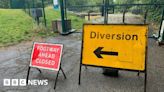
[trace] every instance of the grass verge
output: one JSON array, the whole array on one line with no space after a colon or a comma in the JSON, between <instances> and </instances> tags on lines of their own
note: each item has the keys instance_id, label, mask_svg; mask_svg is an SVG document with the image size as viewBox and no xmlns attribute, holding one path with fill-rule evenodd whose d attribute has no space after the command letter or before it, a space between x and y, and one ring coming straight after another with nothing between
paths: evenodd
<instances>
[{"instance_id":1,"label":"grass verge","mask_svg":"<svg viewBox=\"0 0 164 92\"><path fill-rule=\"evenodd\" d=\"M52 27L51 22L53 21L51 20L56 20L60 19L60 12L59 10L55 10L51 7L46 7L45 10L46 12L47 26L48 24L47 29L42 24L38 26L36 24L32 18L27 14L23 11L19 9L0 9L0 47L5 46L16 44L21 42L22 41L29 40L35 37L43 37L54 36L55 34L51 31ZM77 29L81 29L83 24L85 21L85 20L78 17L73 14L69 13L68 14L70 20L71 18L72 24L72 28ZM43 22L43 19L40 20Z\"/></svg>"},{"instance_id":2,"label":"grass verge","mask_svg":"<svg viewBox=\"0 0 164 92\"><path fill-rule=\"evenodd\" d=\"M0 46L14 44L14 43L18 43L24 40L26 40L30 38L31 38L32 34L33 21L31 17L30 17L21 10L17 10L5 9L0 9Z\"/></svg>"}]
</instances>

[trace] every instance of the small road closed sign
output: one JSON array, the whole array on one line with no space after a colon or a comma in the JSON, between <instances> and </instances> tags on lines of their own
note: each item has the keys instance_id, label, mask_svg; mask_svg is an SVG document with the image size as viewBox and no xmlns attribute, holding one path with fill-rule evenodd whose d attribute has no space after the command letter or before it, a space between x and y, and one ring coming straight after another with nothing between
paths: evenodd
<instances>
[{"instance_id":1,"label":"small road closed sign","mask_svg":"<svg viewBox=\"0 0 164 92\"><path fill-rule=\"evenodd\" d=\"M147 41L148 25L135 25L115 24L117 25L111 24L106 24L108 25L100 24L84 24L83 30L82 57L81 64L86 65L96 66L101 67L107 67L121 69L131 70L144 71L145 69L146 54L147 48L146 50L147 45Z\"/></svg>"},{"instance_id":2,"label":"small road closed sign","mask_svg":"<svg viewBox=\"0 0 164 92\"><path fill-rule=\"evenodd\" d=\"M47 69L52 70L59 71L61 58L62 54L63 46L62 44L57 44L41 43L34 43L33 48L33 50L31 55L31 59L30 66L33 67Z\"/></svg>"}]
</instances>

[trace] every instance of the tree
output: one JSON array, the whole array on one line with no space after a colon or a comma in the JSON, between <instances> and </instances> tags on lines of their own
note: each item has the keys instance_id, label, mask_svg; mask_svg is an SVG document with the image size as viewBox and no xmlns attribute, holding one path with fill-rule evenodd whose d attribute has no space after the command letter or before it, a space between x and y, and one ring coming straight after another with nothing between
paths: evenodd
<instances>
[{"instance_id":1,"label":"tree","mask_svg":"<svg viewBox=\"0 0 164 92\"><path fill-rule=\"evenodd\" d=\"M0 8L9 8L10 6L10 0L0 0Z\"/></svg>"},{"instance_id":2,"label":"tree","mask_svg":"<svg viewBox=\"0 0 164 92\"><path fill-rule=\"evenodd\" d=\"M136 0L115 0L115 4L133 4L135 1Z\"/></svg>"}]
</instances>

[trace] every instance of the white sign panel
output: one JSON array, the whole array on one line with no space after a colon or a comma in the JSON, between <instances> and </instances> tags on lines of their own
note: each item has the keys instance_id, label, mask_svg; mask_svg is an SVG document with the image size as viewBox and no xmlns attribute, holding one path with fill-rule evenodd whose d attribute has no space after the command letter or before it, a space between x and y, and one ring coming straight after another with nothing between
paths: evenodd
<instances>
[{"instance_id":1,"label":"white sign panel","mask_svg":"<svg viewBox=\"0 0 164 92\"><path fill-rule=\"evenodd\" d=\"M58 5L58 0L53 0L54 6L57 5Z\"/></svg>"},{"instance_id":2,"label":"white sign panel","mask_svg":"<svg viewBox=\"0 0 164 92\"><path fill-rule=\"evenodd\" d=\"M54 8L55 9L59 9L59 5L58 0L53 0Z\"/></svg>"}]
</instances>

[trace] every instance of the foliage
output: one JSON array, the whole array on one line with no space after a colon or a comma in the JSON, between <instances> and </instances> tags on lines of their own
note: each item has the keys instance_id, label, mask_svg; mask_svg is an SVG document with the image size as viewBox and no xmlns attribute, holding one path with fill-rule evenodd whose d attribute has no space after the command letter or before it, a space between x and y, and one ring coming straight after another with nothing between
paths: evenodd
<instances>
[{"instance_id":1,"label":"foliage","mask_svg":"<svg viewBox=\"0 0 164 92\"><path fill-rule=\"evenodd\" d=\"M48 24L48 28L51 28L51 23L53 20L57 20L60 19L60 11L58 10L54 10L52 7L48 6L50 7L46 7L45 11L46 11L47 22ZM76 16L76 15L69 12L68 13L67 17L68 15L68 19L71 19L72 25L73 28L76 29L81 29L83 24L85 21L85 20Z\"/></svg>"},{"instance_id":2,"label":"foliage","mask_svg":"<svg viewBox=\"0 0 164 92\"><path fill-rule=\"evenodd\" d=\"M78 6L76 5L82 6L86 5L84 6L91 5L98 5L103 3L103 0L67 0L66 5L67 3L67 7L74 6ZM91 11L96 11L100 10L100 7L96 8L98 7L82 7L78 8L74 7L75 8L69 8L69 10L79 12L88 11L86 12Z\"/></svg>"},{"instance_id":3,"label":"foliage","mask_svg":"<svg viewBox=\"0 0 164 92\"><path fill-rule=\"evenodd\" d=\"M6 8L4 9L12 8L11 5L12 4L14 4L18 6L18 7L23 5L24 6L20 8L22 8L27 7L25 8L32 7L30 8L35 7L42 7L42 0L0 0L0 8ZM45 5L53 4L53 0L44 0ZM23 2L23 4L21 3L19 2ZM24 2L25 2L25 3L24 4ZM21 5L20 6L20 4L21 4Z\"/></svg>"},{"instance_id":4,"label":"foliage","mask_svg":"<svg viewBox=\"0 0 164 92\"><path fill-rule=\"evenodd\" d=\"M149 19L151 19L153 21L160 22L163 8L162 9L162 5L161 7L157 6L150 6L152 7L147 7L148 10L149 8L149 16L150 14ZM164 4L164 0L140 0L143 2L141 3L146 3L159 4ZM164 7L164 6L163 5L163 7Z\"/></svg>"},{"instance_id":5,"label":"foliage","mask_svg":"<svg viewBox=\"0 0 164 92\"><path fill-rule=\"evenodd\" d=\"M135 2L135 0L115 0L115 3L118 4L131 4ZM138 0L136 0L136 1L137 1Z\"/></svg>"},{"instance_id":6,"label":"foliage","mask_svg":"<svg viewBox=\"0 0 164 92\"><path fill-rule=\"evenodd\" d=\"M0 8L9 8L10 6L10 0L0 0Z\"/></svg>"},{"instance_id":7,"label":"foliage","mask_svg":"<svg viewBox=\"0 0 164 92\"><path fill-rule=\"evenodd\" d=\"M163 7L162 9L162 6L158 7L160 6L147 6L141 7L131 6L133 7L129 7L129 9L139 9L139 7L141 11L143 11L148 10L148 14L149 16L148 17L150 21L154 21L159 23L161 19L162 11ZM164 0L115 0L115 3L118 4L164 4Z\"/></svg>"}]
</instances>

